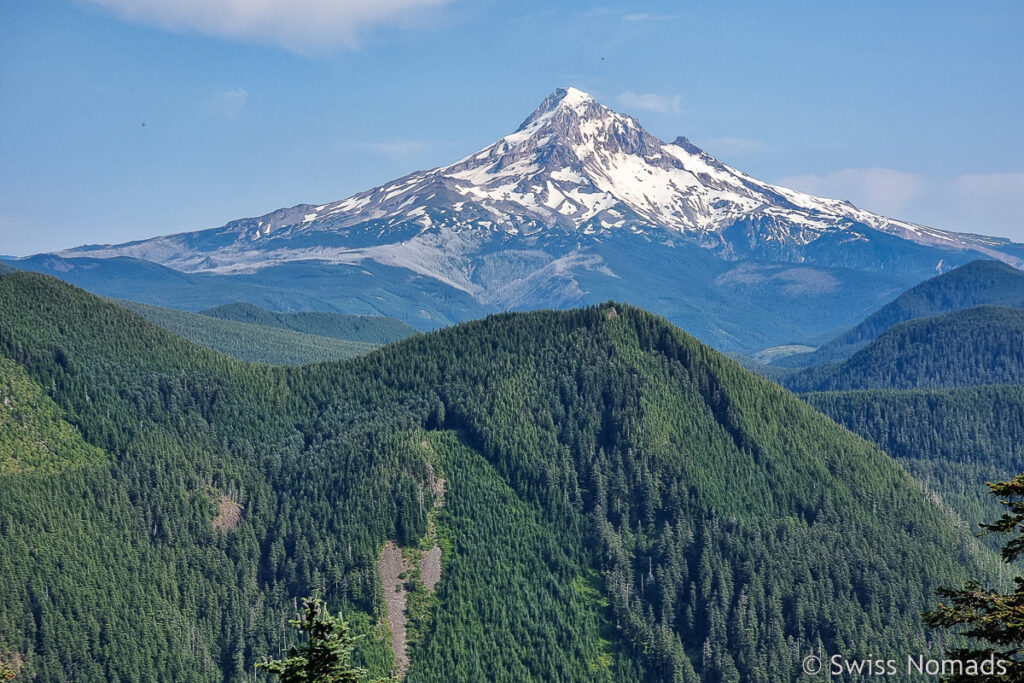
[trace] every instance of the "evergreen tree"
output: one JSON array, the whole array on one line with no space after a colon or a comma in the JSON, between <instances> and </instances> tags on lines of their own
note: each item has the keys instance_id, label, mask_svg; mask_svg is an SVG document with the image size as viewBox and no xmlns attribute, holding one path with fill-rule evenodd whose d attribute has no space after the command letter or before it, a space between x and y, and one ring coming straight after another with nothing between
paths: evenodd
<instances>
[{"instance_id":1,"label":"evergreen tree","mask_svg":"<svg viewBox=\"0 0 1024 683\"><path fill-rule=\"evenodd\" d=\"M982 641L987 644L976 648L953 649L948 654L950 658L964 662L971 660L979 662L993 658L1005 663L1005 673L1002 666L989 676L958 674L946 679L952 683L983 680L1024 682L1024 578L1017 576L1014 580L1015 587L1012 592L1003 593L996 589L986 588L976 581L971 581L961 590L941 589L937 592L951 603L940 602L937 609L924 613L923 618L928 626L942 628L959 627L965 636ZM1024 553L1024 473L1011 480L988 484L992 492L1009 510L993 524L979 524L987 533L1016 534L1003 548L1002 557L1008 563L1016 562Z\"/></svg>"},{"instance_id":2,"label":"evergreen tree","mask_svg":"<svg viewBox=\"0 0 1024 683\"><path fill-rule=\"evenodd\" d=\"M943 647L925 639L920 613L931 606L935 589L982 576L989 559L894 461L771 383L757 378L653 315L625 306L500 315L405 341L351 361L285 368L239 362L176 337L125 309L42 275L0 275L0 632L23 664L18 676L41 681L184 680L213 683L242 679L263 653L287 653L294 640L281 615L292 609L292 596L316 594L345 613L357 642L348 662L381 676L394 662L380 614L379 551L388 540L419 546L432 523L442 552L444 576L431 595L410 572L407 681L634 682L645 681L796 681L801 675L795 653L808 650L882 652L915 643L930 657ZM1011 445L1019 432L996 427L1021 424L1008 399L988 433ZM979 420L942 427L965 444ZM442 479L445 505L434 503ZM954 415L960 401L942 404Z\"/></svg>"},{"instance_id":3,"label":"evergreen tree","mask_svg":"<svg viewBox=\"0 0 1024 683\"><path fill-rule=\"evenodd\" d=\"M289 620L290 625L306 635L308 642L302 652L292 646L287 658L279 660L267 658L256 666L280 677L281 683L357 683L364 678L366 671L350 664L356 638L351 634L348 624L339 616L333 617L319 598L307 598L303 600L304 614L298 619Z\"/></svg>"}]
</instances>

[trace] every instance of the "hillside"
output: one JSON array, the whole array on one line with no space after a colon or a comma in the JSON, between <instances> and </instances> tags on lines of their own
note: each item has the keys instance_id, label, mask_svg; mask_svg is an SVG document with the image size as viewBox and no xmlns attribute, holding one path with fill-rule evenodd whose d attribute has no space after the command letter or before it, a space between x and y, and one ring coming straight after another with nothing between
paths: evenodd
<instances>
[{"instance_id":1,"label":"hillside","mask_svg":"<svg viewBox=\"0 0 1024 683\"><path fill-rule=\"evenodd\" d=\"M983 483L1007 480L1024 470L1024 386L984 386L948 389L883 390L813 393L802 398L852 431L875 443L900 462L910 473L930 490L936 492L964 519L972 522L997 519L1005 509L989 493ZM993 546L1001 544L1001 538L989 537Z\"/></svg>"},{"instance_id":2,"label":"hillside","mask_svg":"<svg viewBox=\"0 0 1024 683\"><path fill-rule=\"evenodd\" d=\"M349 315L327 312L306 312L284 313L272 311L247 303L235 302L200 311L202 315L223 319L289 330L319 336L379 345L398 341L416 333L415 328L395 318L383 316Z\"/></svg>"},{"instance_id":3,"label":"hillside","mask_svg":"<svg viewBox=\"0 0 1024 683\"><path fill-rule=\"evenodd\" d=\"M943 650L920 625L919 613L934 602L934 589L991 571L995 561L889 457L765 379L759 378L655 316L627 306L609 304L574 311L500 315L406 340L349 361L291 368L241 363L178 338L121 307L36 273L0 275L0 351L63 412L62 419L106 458L72 470L0 474L0 632L39 680L244 680L258 656L283 650L282 627L298 596L319 592L364 634L357 657L377 673L393 668L377 561L389 539L411 554L435 537L442 554L441 580L433 594L412 574L407 681L796 681L804 651L899 652L909 641L926 654ZM446 482L443 508L434 504L440 478ZM238 513L231 525L219 522L225 507Z\"/></svg>"},{"instance_id":4,"label":"hillside","mask_svg":"<svg viewBox=\"0 0 1024 683\"><path fill-rule=\"evenodd\" d=\"M894 325L916 318L934 316L983 305L1024 308L1024 272L999 261L977 260L925 281L910 289L851 329L811 353L795 353L782 358L768 360L773 364L785 367L804 367L832 362L845 358L877 338L886 330Z\"/></svg>"},{"instance_id":5,"label":"hillside","mask_svg":"<svg viewBox=\"0 0 1024 683\"><path fill-rule=\"evenodd\" d=\"M982 306L939 316L915 319L892 327L867 346L843 362L809 369L785 377L782 381L791 390L801 392L864 389L892 389L969 386L988 384L1024 384L1024 309Z\"/></svg>"},{"instance_id":6,"label":"hillside","mask_svg":"<svg viewBox=\"0 0 1024 683\"><path fill-rule=\"evenodd\" d=\"M118 303L160 326L199 345L248 361L285 365L294 365L350 358L373 350L379 344L341 339L330 336L319 336L273 326L242 322L129 301L121 300Z\"/></svg>"},{"instance_id":7,"label":"hillside","mask_svg":"<svg viewBox=\"0 0 1024 683\"><path fill-rule=\"evenodd\" d=\"M99 462L104 456L102 451L84 442L76 429L63 420L60 410L39 386L30 379L23 368L7 358L0 358L0 474L24 473L31 471L56 471Z\"/></svg>"}]
</instances>

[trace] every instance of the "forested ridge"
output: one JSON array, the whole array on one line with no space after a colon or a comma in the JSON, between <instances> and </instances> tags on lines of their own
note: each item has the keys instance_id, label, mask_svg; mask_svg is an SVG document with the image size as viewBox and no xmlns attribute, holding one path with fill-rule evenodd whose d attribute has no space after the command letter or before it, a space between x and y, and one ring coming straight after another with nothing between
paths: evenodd
<instances>
[{"instance_id":1,"label":"forested ridge","mask_svg":"<svg viewBox=\"0 0 1024 683\"><path fill-rule=\"evenodd\" d=\"M943 315L916 319L895 325L848 359L839 363L811 368L782 378L783 384L792 390L802 392L865 389L895 389L957 387L991 384L1024 384L1024 310L997 306L979 306Z\"/></svg>"},{"instance_id":2,"label":"forested ridge","mask_svg":"<svg viewBox=\"0 0 1024 683\"><path fill-rule=\"evenodd\" d=\"M574 311L500 315L413 338L350 361L286 368L244 363L194 345L111 303L45 276L13 272L0 279L0 370L22 385L14 399L52 405L51 421L21 425L69 455L35 467L18 449L0 481L0 648L17 651L38 680L247 680L259 655L279 653L289 641L283 625L301 595L319 594L364 634L357 659L377 674L391 669L376 560L386 540L413 546L424 536L433 498L425 493L435 472L450 482L445 505L434 512L444 551L442 581L412 617L408 681L664 681L797 681L802 654L943 651L919 623L936 587L992 572L993 557L889 457L782 390L649 313L612 303ZM243 507L237 528L214 529L217 501L228 499ZM73 446L46 435L44 428L62 433Z\"/></svg>"},{"instance_id":3,"label":"forested ridge","mask_svg":"<svg viewBox=\"0 0 1024 683\"><path fill-rule=\"evenodd\" d=\"M295 365L312 362L346 359L371 351L380 344L326 336L321 336L280 327L233 320L124 300L116 300L119 304L137 313L152 322L192 342L243 360L284 365Z\"/></svg>"},{"instance_id":4,"label":"forested ridge","mask_svg":"<svg viewBox=\"0 0 1024 683\"><path fill-rule=\"evenodd\" d=\"M910 289L866 319L852 330L837 338L831 345L848 345L875 339L893 325L916 318L929 317L984 305L1023 308L1024 304L1024 272L1000 261L990 260L977 260L923 282Z\"/></svg>"},{"instance_id":5,"label":"forested ridge","mask_svg":"<svg viewBox=\"0 0 1024 683\"><path fill-rule=\"evenodd\" d=\"M355 315L326 312L298 312L286 313L273 311L251 304L236 302L203 310L198 313L209 317L289 330L319 336L377 344L385 344L403 339L416 333L416 328L396 318L385 316Z\"/></svg>"},{"instance_id":6,"label":"forested ridge","mask_svg":"<svg viewBox=\"0 0 1024 683\"><path fill-rule=\"evenodd\" d=\"M900 462L930 494L971 524L1000 515L1000 506L983 484L1009 479L1024 469L1024 330L1024 310L1004 307L982 306L937 316L912 320L895 325L844 362L805 370L781 380L795 390L812 390L802 398L832 418L877 445ZM1008 294L1007 280L1020 282L1023 275L994 262L977 262L961 269L969 272L948 280L953 283L970 284L962 298L979 292ZM950 301L948 287L937 287L943 278L937 278L908 301ZM985 542L996 549L1000 540L990 536Z\"/></svg>"},{"instance_id":7,"label":"forested ridge","mask_svg":"<svg viewBox=\"0 0 1024 683\"><path fill-rule=\"evenodd\" d=\"M972 522L997 518L1002 512L1002 507L988 492L985 482L1002 481L1024 471L1024 386L982 386L950 389L850 391L806 394L805 400L854 432L877 444L897 460L929 490L935 492L965 520ZM993 537L988 539L995 548L1000 539Z\"/></svg>"},{"instance_id":8,"label":"forested ridge","mask_svg":"<svg viewBox=\"0 0 1024 683\"><path fill-rule=\"evenodd\" d=\"M925 281L911 288L852 328L812 352L795 354L773 361L776 365L788 367L805 367L838 361L848 357L877 338L892 326L917 318L931 317L984 305L1024 308L1024 272L1002 262L993 260L977 260Z\"/></svg>"}]
</instances>

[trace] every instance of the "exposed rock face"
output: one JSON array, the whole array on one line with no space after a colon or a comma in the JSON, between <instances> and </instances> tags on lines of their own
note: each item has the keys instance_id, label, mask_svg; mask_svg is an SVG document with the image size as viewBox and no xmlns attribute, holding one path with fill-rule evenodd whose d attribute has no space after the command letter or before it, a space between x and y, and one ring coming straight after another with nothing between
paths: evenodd
<instances>
[{"instance_id":1,"label":"exposed rock face","mask_svg":"<svg viewBox=\"0 0 1024 683\"><path fill-rule=\"evenodd\" d=\"M433 593L441 578L441 564L442 552L440 546L434 545L430 550L423 555L420 564L420 575L422 583L429 592Z\"/></svg>"},{"instance_id":2,"label":"exposed rock face","mask_svg":"<svg viewBox=\"0 0 1024 683\"><path fill-rule=\"evenodd\" d=\"M419 548L432 544L429 550L408 549L404 551L395 543L390 541L384 546L378 563L378 567L384 591L387 616L391 631L391 644L395 659L396 675L399 680L404 678L410 663L407 649L409 616L408 607L409 581L420 581L429 593L433 593L441 579L442 569L442 550L438 544L438 536L435 518L438 510L443 507L446 488L446 479L436 476L433 465L427 461L428 478L427 489L432 493L433 507L428 515L427 532ZM422 448L430 450L430 444L425 440L420 443ZM406 552L410 558L406 560Z\"/></svg>"}]
</instances>

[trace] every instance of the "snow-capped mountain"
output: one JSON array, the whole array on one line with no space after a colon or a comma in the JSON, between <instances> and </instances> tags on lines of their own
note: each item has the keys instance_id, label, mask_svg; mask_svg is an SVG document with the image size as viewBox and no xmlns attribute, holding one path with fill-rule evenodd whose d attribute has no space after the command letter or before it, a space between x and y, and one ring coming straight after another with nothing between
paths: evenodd
<instances>
[{"instance_id":1,"label":"snow-capped mountain","mask_svg":"<svg viewBox=\"0 0 1024 683\"><path fill-rule=\"evenodd\" d=\"M853 220L912 239L960 243L962 239L954 234L886 218L858 209L846 201L825 199L762 182L720 162L681 136L668 145L647 133L634 118L614 112L576 88L558 89L513 133L452 165L410 175L340 202L316 207L302 219L306 223L325 222L334 228L377 219L399 220L421 216L425 228L433 223L426 215L430 206L449 205L454 213L449 222L490 220L495 228L518 234L556 227L588 233L621 228L658 227L685 233L709 233L720 229L750 215L772 216L812 232L793 239L811 240L814 233Z\"/></svg>"},{"instance_id":2,"label":"snow-capped mountain","mask_svg":"<svg viewBox=\"0 0 1024 683\"><path fill-rule=\"evenodd\" d=\"M305 205L280 210L259 218L235 221L215 232L236 237L212 250L194 248L185 234L106 248L86 247L64 251L61 255L133 255L186 271L227 272L261 267L298 258L339 258L349 251L343 246L324 249L324 245L293 247L291 238L320 231L341 233L365 223L393 225L411 223L426 231L436 229L500 231L512 235L530 235L553 230L590 235L617 230L641 231L664 230L699 239L705 246L729 249L726 241L714 235L742 220L772 227L758 236L763 240L796 245L809 244L828 231L843 230L855 223L923 244L974 250L1016 262L1015 257L998 253L992 240L933 229L872 214L844 201L818 197L762 182L722 163L682 137L666 144L646 132L634 118L610 110L579 89L556 89L513 133L451 165L409 175L337 202L317 206Z\"/></svg>"},{"instance_id":3,"label":"snow-capped mountain","mask_svg":"<svg viewBox=\"0 0 1024 683\"><path fill-rule=\"evenodd\" d=\"M439 287L458 291L464 313L532 306L566 306L615 296L663 311L681 323L699 321L697 333L744 348L742 325L730 323L729 316L752 307L774 316L800 298L804 309L818 299L833 310L830 315L812 315L812 328L843 324L846 316L884 302L886 294L981 255L1024 266L1024 247L1001 239L942 231L873 214L845 201L821 198L759 181L721 162L681 137L668 144L648 134L634 118L612 111L576 88L556 89L514 132L450 165L414 173L340 201L321 205L301 205L210 229L118 245L90 245L58 253L65 258L131 257L158 263L183 273L266 280L285 267L335 268L327 279L369 272L373 279L345 292L345 305L328 298L322 305L351 310L353 300L372 310L403 315L382 301L409 296L408 286L395 284L414 276ZM460 319L427 303L401 317L428 326ZM805 327L793 324L793 313L777 333L801 335ZM856 281L855 301L833 302ZM307 307L315 304L286 298L286 306ZM382 283L389 295L368 293ZM703 273L705 279L688 280L688 273Z\"/></svg>"}]
</instances>

